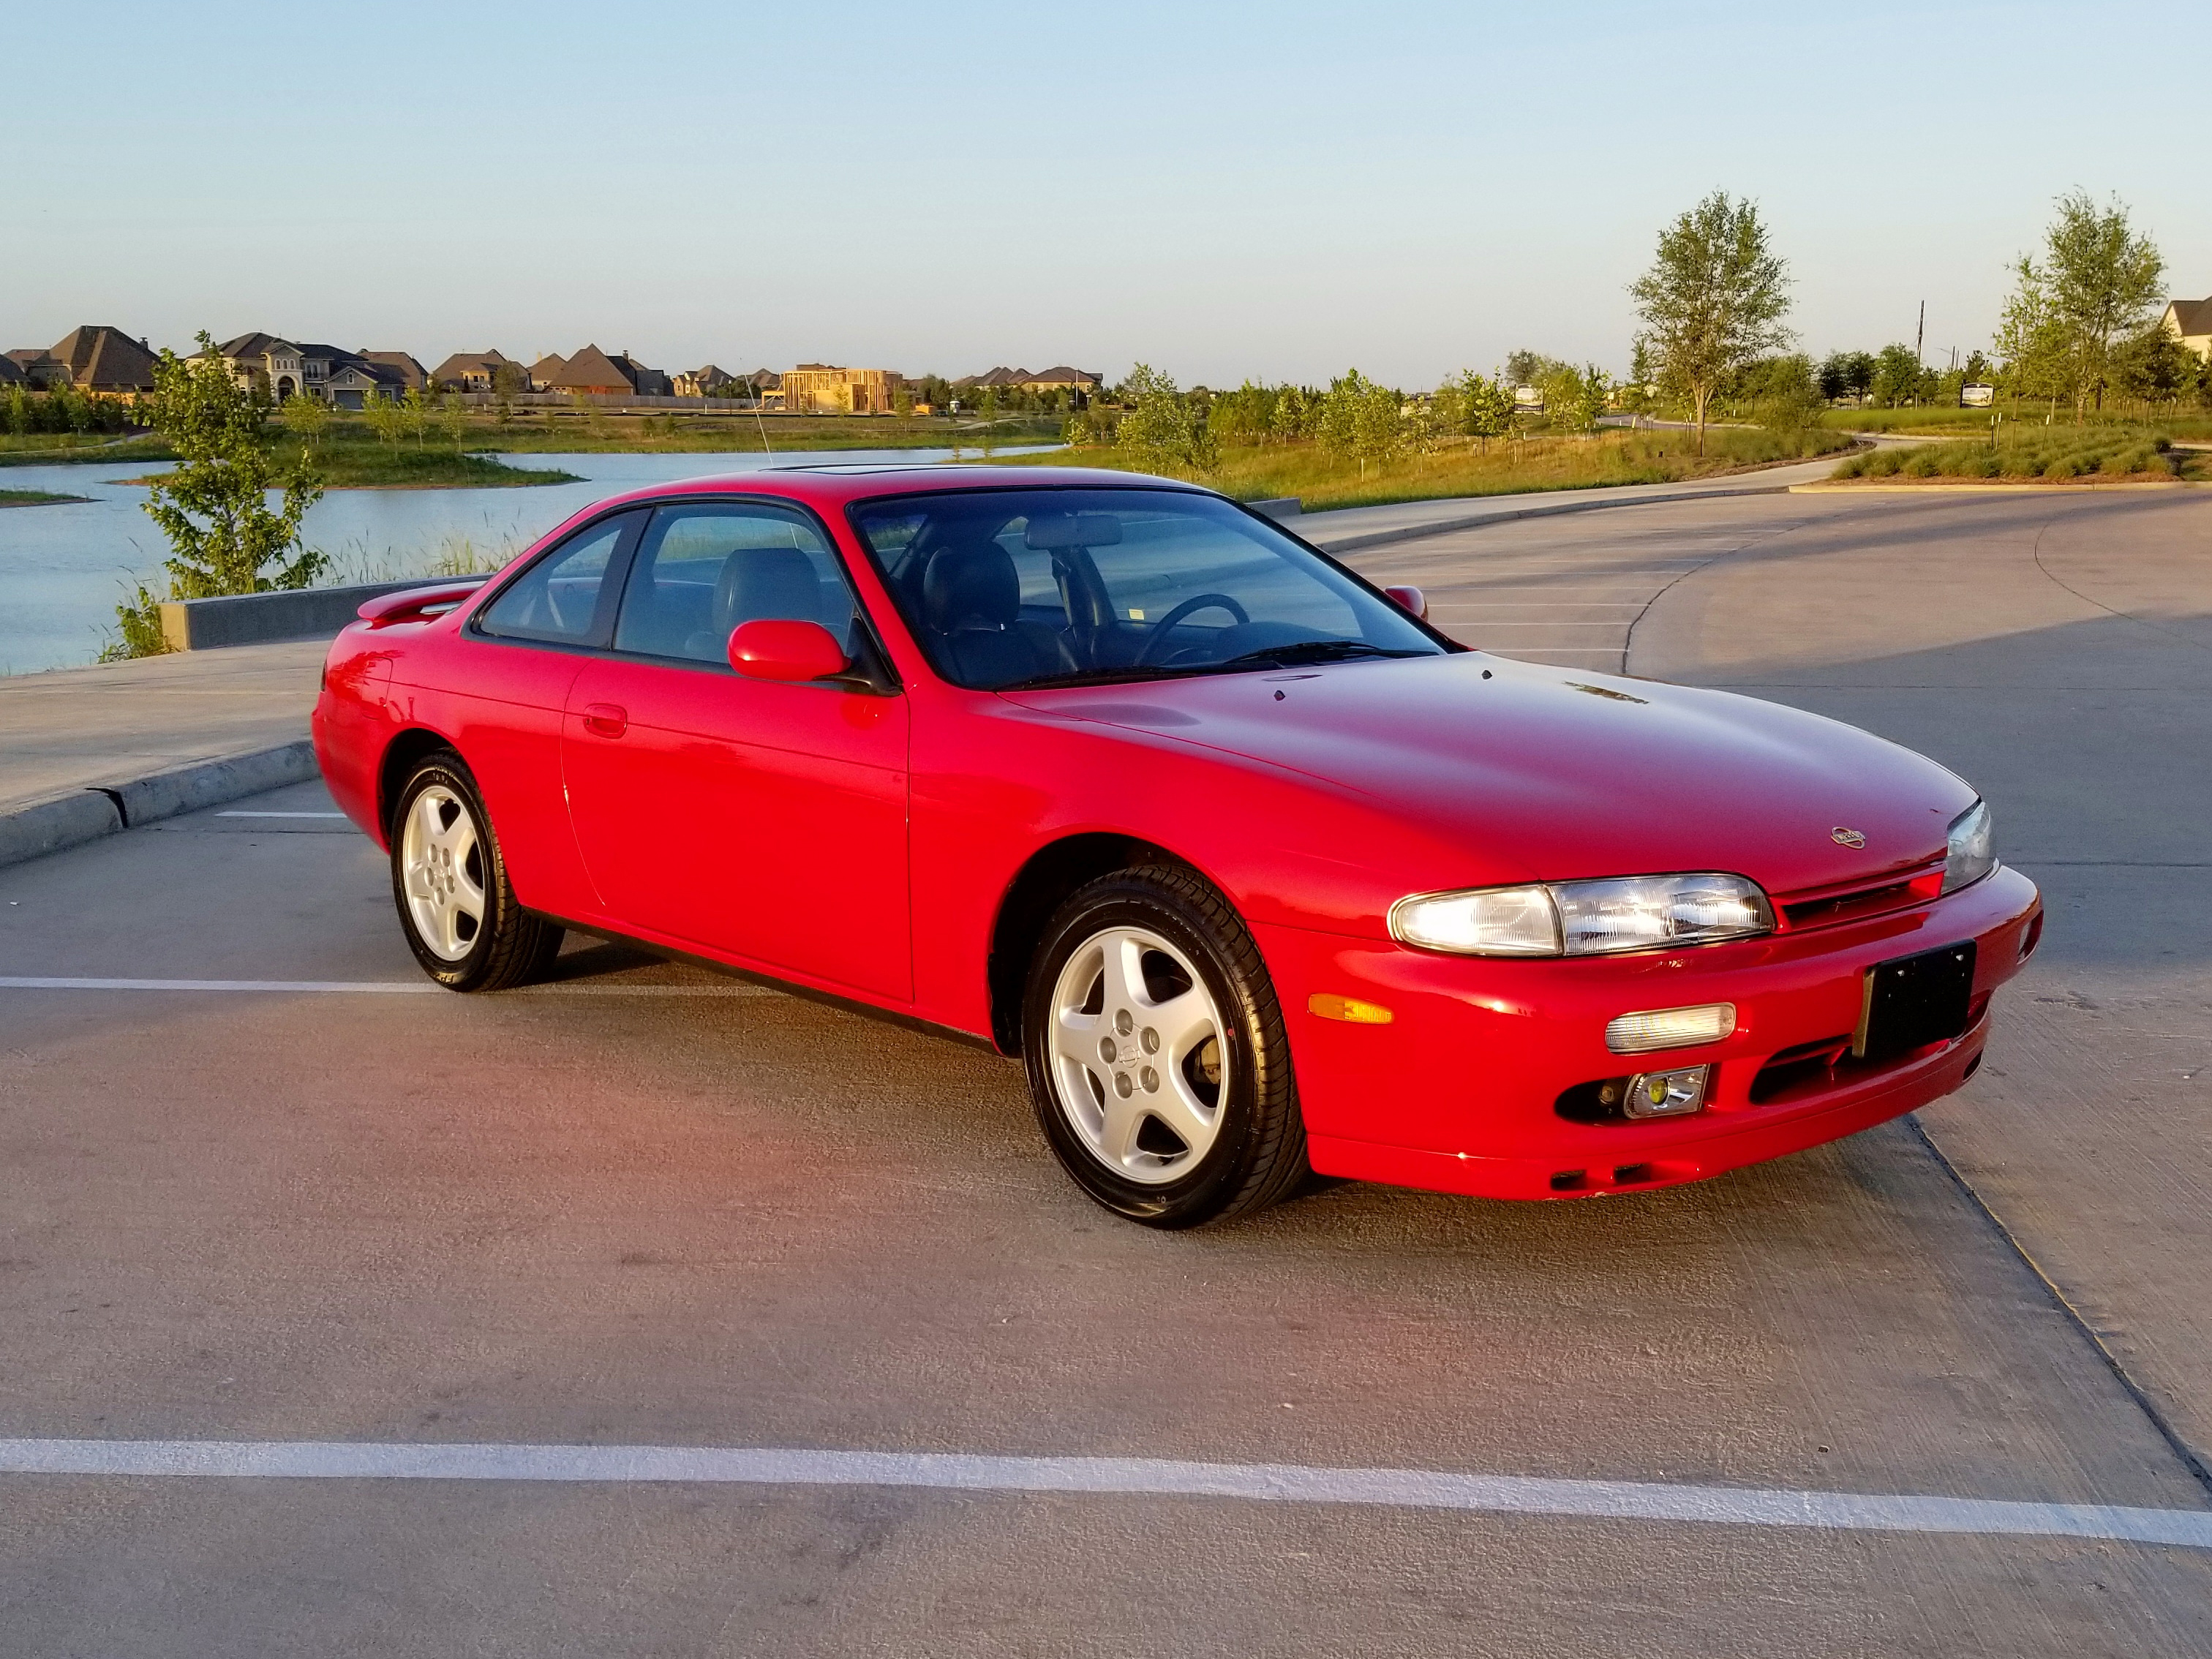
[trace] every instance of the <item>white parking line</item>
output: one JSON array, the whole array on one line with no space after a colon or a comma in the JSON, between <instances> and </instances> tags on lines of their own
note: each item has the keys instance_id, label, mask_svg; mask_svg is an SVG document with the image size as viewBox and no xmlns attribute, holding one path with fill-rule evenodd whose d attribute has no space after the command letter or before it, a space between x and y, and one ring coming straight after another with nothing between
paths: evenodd
<instances>
[{"instance_id":1,"label":"white parking line","mask_svg":"<svg viewBox=\"0 0 2212 1659\"><path fill-rule=\"evenodd\" d=\"M1429 1470L1217 1463L1138 1458L999 1455L763 1448L45 1439L0 1439L0 1475L524 1481L588 1484L681 1483L801 1486L883 1486L979 1492L1188 1497L1847 1531L2063 1537L2212 1548L2212 1510L1474 1474Z\"/></svg>"},{"instance_id":2,"label":"white parking line","mask_svg":"<svg viewBox=\"0 0 2212 1659\"><path fill-rule=\"evenodd\" d=\"M343 819L345 814L337 811L301 811L227 810L216 812L216 816L239 818L307 819Z\"/></svg>"},{"instance_id":3,"label":"white parking line","mask_svg":"<svg viewBox=\"0 0 2212 1659\"><path fill-rule=\"evenodd\" d=\"M447 988L427 979L404 981L321 981L119 978L57 976L0 976L0 989L205 993L422 994L445 994ZM585 981L524 986L499 994L502 996L542 994L633 997L747 997L780 994L769 987L737 982L696 984L599 984Z\"/></svg>"}]
</instances>

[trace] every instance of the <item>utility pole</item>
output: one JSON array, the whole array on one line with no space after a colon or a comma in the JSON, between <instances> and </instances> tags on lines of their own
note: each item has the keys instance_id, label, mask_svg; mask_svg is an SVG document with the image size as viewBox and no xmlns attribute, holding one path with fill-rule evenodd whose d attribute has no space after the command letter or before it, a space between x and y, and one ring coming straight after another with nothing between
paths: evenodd
<instances>
[{"instance_id":1,"label":"utility pole","mask_svg":"<svg viewBox=\"0 0 2212 1659\"><path fill-rule=\"evenodd\" d=\"M1924 298L1919 305L1919 319L1916 334L1916 370L1919 370L1924 367L1923 357L1925 303ZM1919 406L1920 401L1918 384L1916 380L1914 407Z\"/></svg>"}]
</instances>

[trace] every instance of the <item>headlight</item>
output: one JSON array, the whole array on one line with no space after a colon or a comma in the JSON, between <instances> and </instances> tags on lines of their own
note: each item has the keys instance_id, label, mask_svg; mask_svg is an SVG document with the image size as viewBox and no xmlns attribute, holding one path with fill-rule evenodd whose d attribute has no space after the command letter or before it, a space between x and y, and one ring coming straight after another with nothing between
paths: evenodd
<instances>
[{"instance_id":1,"label":"headlight","mask_svg":"<svg viewBox=\"0 0 2212 1659\"><path fill-rule=\"evenodd\" d=\"M1761 889L1744 878L1722 872L1582 881L1414 896L1395 903L1389 916L1391 935L1405 944L1460 954L1500 956L1581 956L1723 940L1764 933L1772 927L1771 910Z\"/></svg>"},{"instance_id":2,"label":"headlight","mask_svg":"<svg viewBox=\"0 0 2212 1659\"><path fill-rule=\"evenodd\" d=\"M1974 805L1952 822L1948 829L1947 856L1942 891L1947 894L1972 884L1990 874L1996 866L1993 850L1991 817L1984 802L1978 799Z\"/></svg>"}]
</instances>

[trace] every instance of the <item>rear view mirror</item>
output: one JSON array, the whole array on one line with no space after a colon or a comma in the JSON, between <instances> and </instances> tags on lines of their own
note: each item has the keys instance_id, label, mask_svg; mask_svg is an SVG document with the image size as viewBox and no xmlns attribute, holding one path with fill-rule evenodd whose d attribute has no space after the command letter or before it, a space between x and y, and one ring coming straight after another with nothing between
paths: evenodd
<instances>
[{"instance_id":1,"label":"rear view mirror","mask_svg":"<svg viewBox=\"0 0 2212 1659\"><path fill-rule=\"evenodd\" d=\"M1024 545L1032 550L1060 550L1073 547L1096 547L1119 544L1122 539L1121 520L1109 513L1054 513L1034 515L1029 520L1024 533Z\"/></svg>"},{"instance_id":2,"label":"rear view mirror","mask_svg":"<svg viewBox=\"0 0 2212 1659\"><path fill-rule=\"evenodd\" d=\"M1428 608L1423 591L1416 586L1394 586L1384 588L1383 593L1401 608L1419 619L1426 621L1428 614Z\"/></svg>"},{"instance_id":3,"label":"rear view mirror","mask_svg":"<svg viewBox=\"0 0 2212 1659\"><path fill-rule=\"evenodd\" d=\"M727 656L734 671L749 678L782 682L806 682L845 673L849 665L848 656L830 632L818 623L802 620L757 619L741 623L730 636Z\"/></svg>"}]
</instances>

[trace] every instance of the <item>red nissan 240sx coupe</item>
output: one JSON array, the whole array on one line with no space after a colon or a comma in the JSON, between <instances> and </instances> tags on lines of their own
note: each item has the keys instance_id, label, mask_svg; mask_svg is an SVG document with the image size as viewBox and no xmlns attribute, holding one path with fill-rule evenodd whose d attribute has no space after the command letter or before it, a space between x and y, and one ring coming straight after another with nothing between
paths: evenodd
<instances>
[{"instance_id":1,"label":"red nissan 240sx coupe","mask_svg":"<svg viewBox=\"0 0 2212 1659\"><path fill-rule=\"evenodd\" d=\"M389 850L400 924L425 970L458 992L510 987L546 969L568 929L623 938L978 1039L1024 1060L1040 1127L1067 1173L1103 1206L1152 1225L1182 1226L1250 1212L1289 1192L1310 1170L1465 1194L1541 1199L1622 1192L1701 1178L1862 1130L1954 1091L1981 1062L1992 994L2036 946L2043 919L2036 888L1994 859L1987 808L1943 767L1847 726L1751 698L1521 663L1465 647L1426 624L1417 589L1378 590L1258 514L1175 482L1078 471L822 465L671 485L606 501L574 517L494 577L372 599L331 649L313 729L325 779L345 812Z\"/></svg>"}]
</instances>

